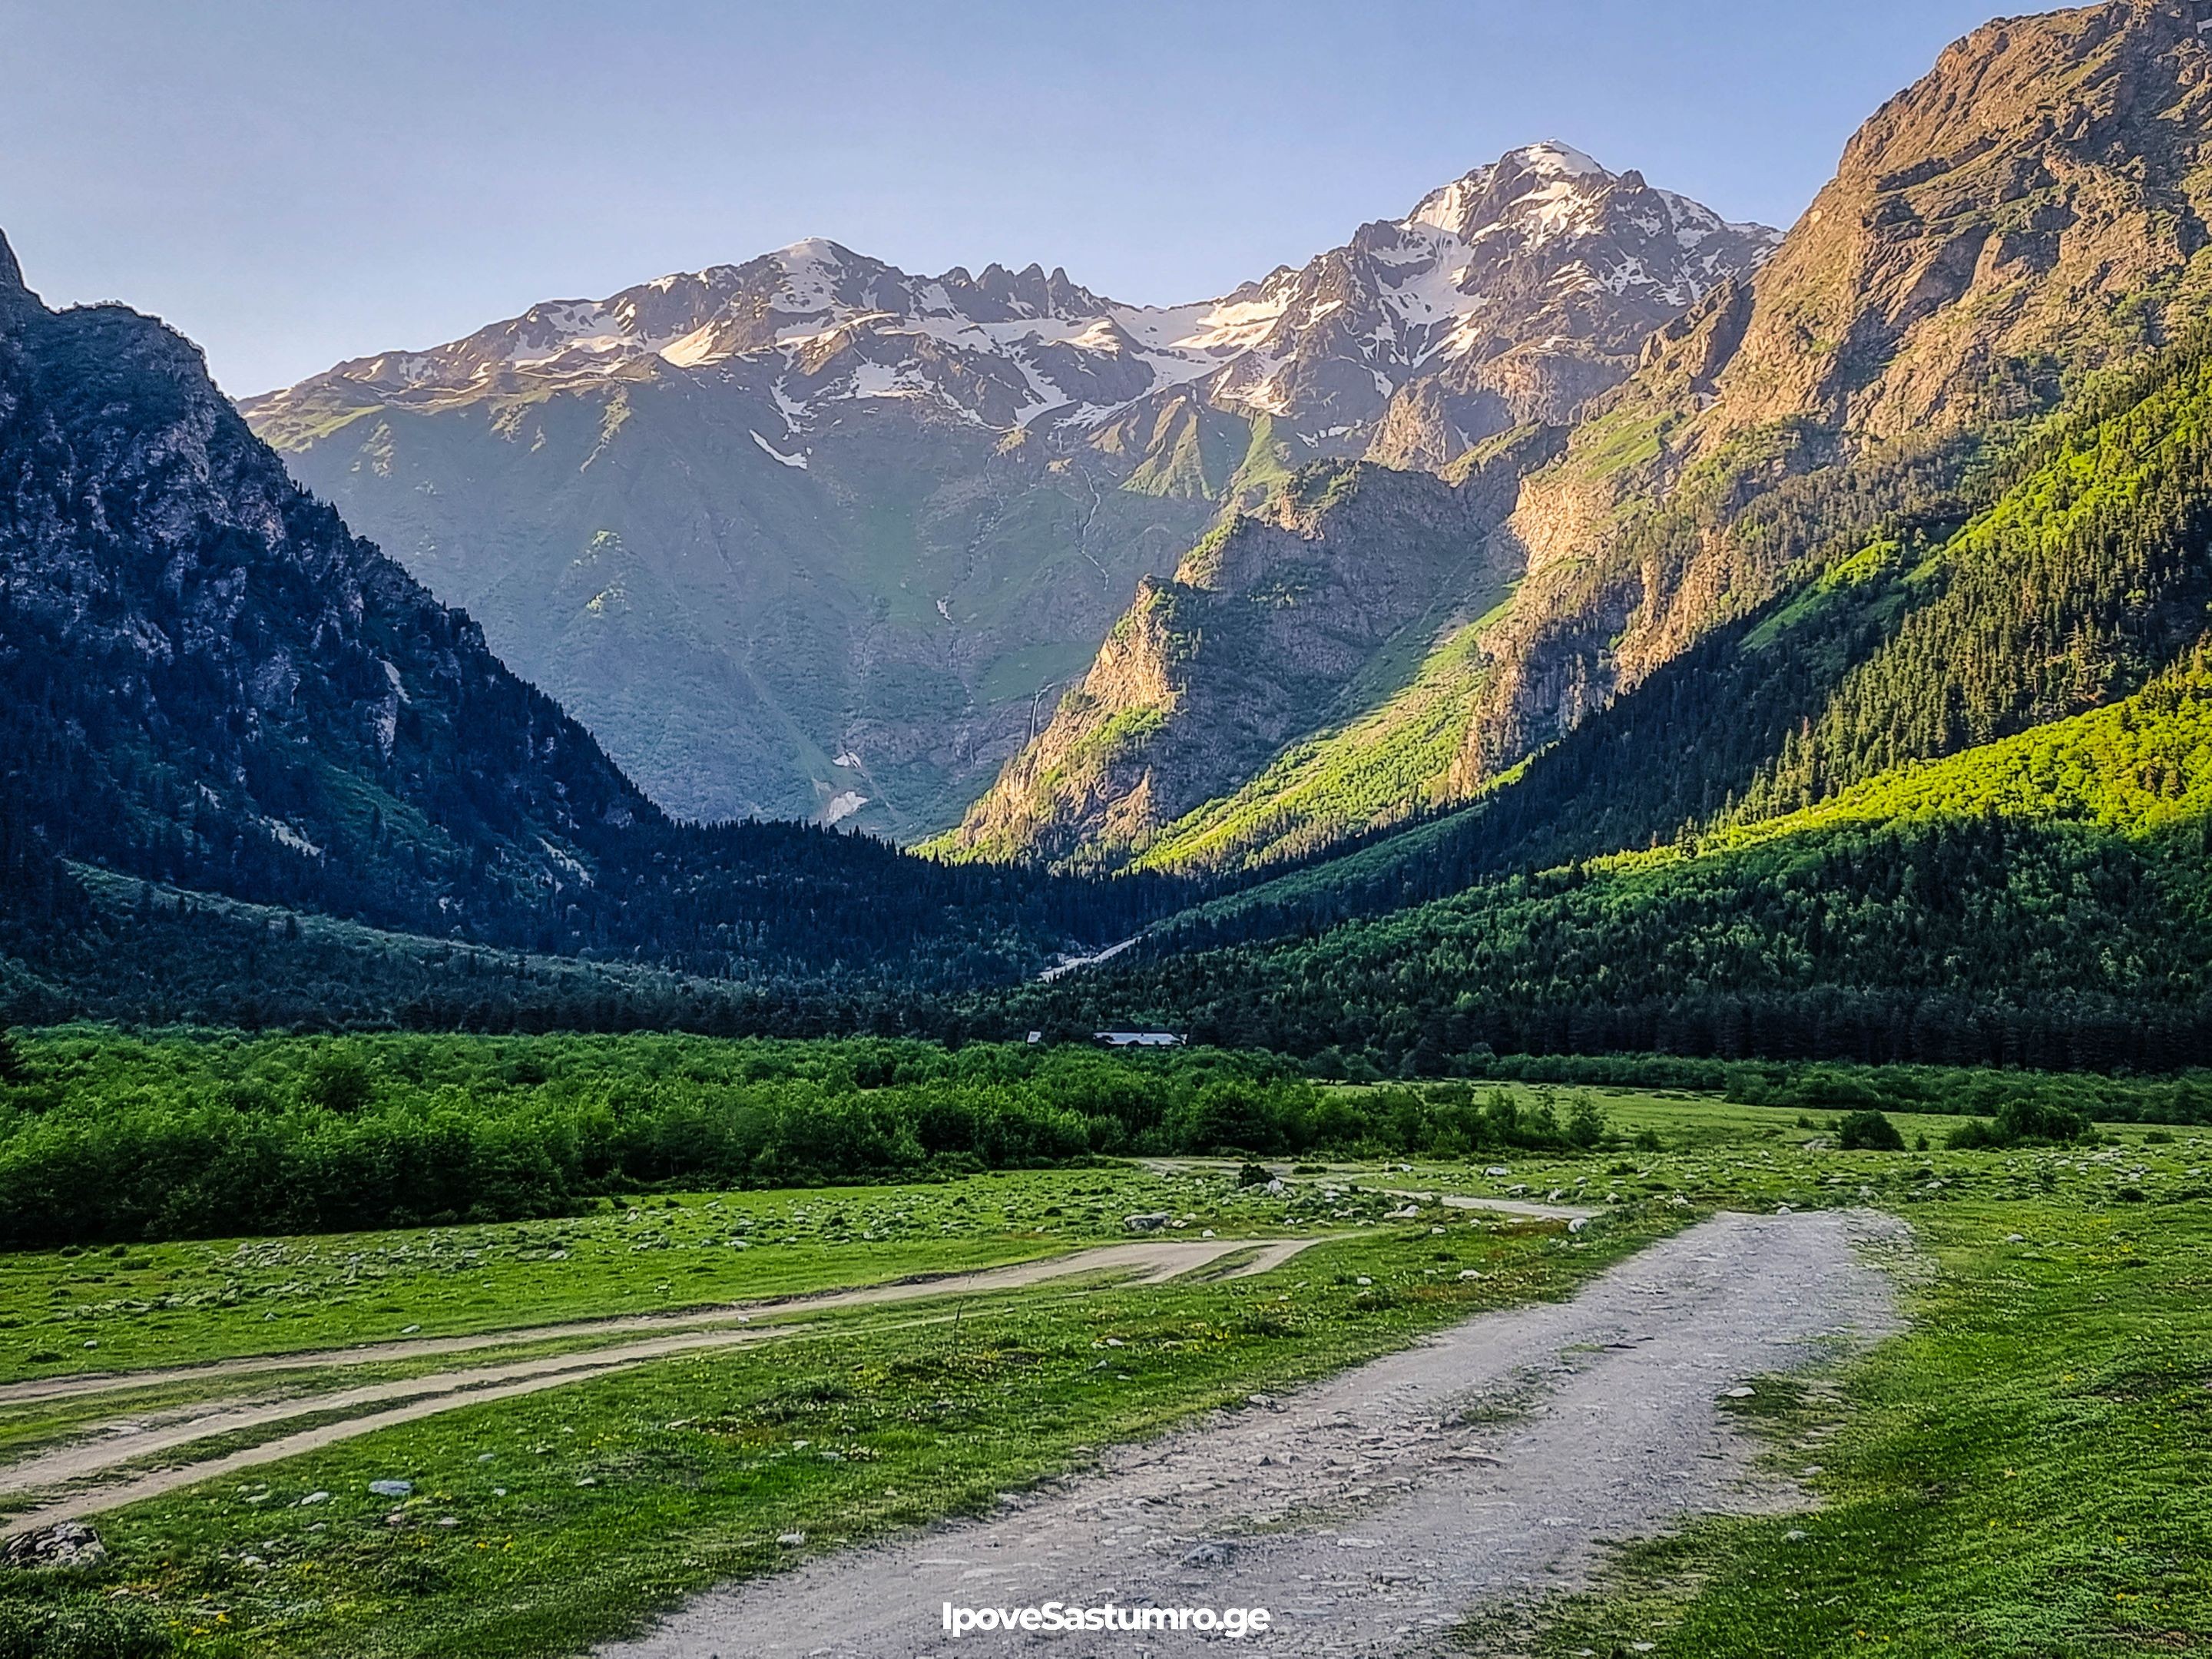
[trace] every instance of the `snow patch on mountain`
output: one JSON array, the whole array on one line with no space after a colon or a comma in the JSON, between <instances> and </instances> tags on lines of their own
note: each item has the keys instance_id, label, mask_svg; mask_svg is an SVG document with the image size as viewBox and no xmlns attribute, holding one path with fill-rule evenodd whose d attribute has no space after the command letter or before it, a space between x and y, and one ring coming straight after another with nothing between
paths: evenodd
<instances>
[{"instance_id":1,"label":"snow patch on mountain","mask_svg":"<svg viewBox=\"0 0 2212 1659\"><path fill-rule=\"evenodd\" d=\"M757 430L750 430L750 434L755 443L765 453L784 466L805 471L809 465L808 457L803 453L787 454L778 451Z\"/></svg>"}]
</instances>

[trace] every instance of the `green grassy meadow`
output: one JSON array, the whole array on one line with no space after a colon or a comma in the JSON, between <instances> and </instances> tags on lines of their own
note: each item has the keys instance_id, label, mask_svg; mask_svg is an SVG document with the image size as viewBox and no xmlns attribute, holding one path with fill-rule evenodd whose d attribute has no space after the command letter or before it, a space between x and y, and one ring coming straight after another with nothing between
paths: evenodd
<instances>
[{"instance_id":1,"label":"green grassy meadow","mask_svg":"<svg viewBox=\"0 0 2212 1659\"><path fill-rule=\"evenodd\" d=\"M0 1255L0 1380L184 1364L421 1336L469 1335L543 1323L716 1306L1002 1265L1127 1236L1122 1218L1176 1198L1180 1237L1210 1229L1300 1232L1281 1224L1294 1206L1223 1180L1172 1182L1127 1166L985 1176L911 1185L652 1194L600 1202L583 1215L547 1220L371 1232L185 1242Z\"/></svg>"},{"instance_id":2,"label":"green grassy meadow","mask_svg":"<svg viewBox=\"0 0 2212 1659\"><path fill-rule=\"evenodd\" d=\"M1917 1249L1899 1285L1908 1330L1832 1373L1765 1380L1740 1409L1808 1498L1804 1514L1694 1522L1676 1536L1623 1547L1592 1587L1472 1623L1455 1639L1478 1654L2100 1655L2212 1650L2203 1478L2212 1463L2212 1132L2185 1126L2105 1125L2091 1144L1948 1150L1957 1117L1894 1114L1905 1152L1838 1151L1842 1113L1737 1104L1674 1089L1591 1089L1607 1129L1602 1144L1427 1156L1271 1158L1286 1188L1240 1187L1236 1158L981 1173L870 1186L638 1194L553 1218L388 1231L17 1252L1 1258L0 1381L191 1364L417 1335L511 1333L493 1359L547 1351L531 1327L605 1315L690 1310L1033 1257L1127 1237L1126 1214L1164 1212L1176 1238L1319 1238L1281 1268L1244 1279L1195 1273L1162 1285L1057 1280L1013 1291L782 1314L765 1339L446 1411L176 1490L95 1517L110 1559L85 1572L0 1575L0 1656L550 1656L578 1652L704 1586L995 1503L997 1493L1081 1469L1097 1450L1376 1356L1480 1310L1568 1294L1589 1275L1717 1209L1874 1206L1905 1218ZM108 1399L0 1402L0 1459L69 1443L116 1407ZM445 1360L298 1372L254 1387L301 1392L426 1373ZM1587 1227L1444 1206L1448 1194L1575 1204L1599 1212ZM133 1413L190 1409L239 1387L190 1376L129 1400ZM186 1456L228 1451L301 1426L296 1421L192 1446ZM409 1481L404 1498L371 1495L370 1480ZM1389 1091L1334 1085L1349 1101Z\"/></svg>"},{"instance_id":3,"label":"green grassy meadow","mask_svg":"<svg viewBox=\"0 0 2212 1659\"><path fill-rule=\"evenodd\" d=\"M2036 1159L2026 1184L1967 1178L1985 1190L1936 1194L1907 1210L1927 1272L1906 1293L1911 1329L1831 1379L1767 1379L1745 1407L1747 1424L1769 1440L1769 1462L1808 1492L1806 1512L1754 1520L1713 1520L1619 1551L1595 1589L1470 1626L1462 1639L1472 1654L1655 1655L1660 1659L1735 1659L1783 1654L1810 1659L1873 1652L1929 1659L2212 1653L2212 1501L2205 1495L2212 1463L2212 1214L2199 1179L2154 1156L2131 1164L2125 1155L2084 1167ZM2202 1140L2188 1154L2212 1159Z\"/></svg>"}]
</instances>

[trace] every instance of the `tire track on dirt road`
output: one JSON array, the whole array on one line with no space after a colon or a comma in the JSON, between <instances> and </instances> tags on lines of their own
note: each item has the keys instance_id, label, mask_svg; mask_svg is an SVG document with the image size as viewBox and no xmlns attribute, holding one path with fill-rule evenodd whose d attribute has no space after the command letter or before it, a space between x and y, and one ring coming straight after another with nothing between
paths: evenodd
<instances>
[{"instance_id":1,"label":"tire track on dirt road","mask_svg":"<svg viewBox=\"0 0 2212 1659\"><path fill-rule=\"evenodd\" d=\"M1107 1246L979 1273L802 1297L688 1321L690 1327L644 1340L276 1399L211 1401L196 1415L94 1426L89 1433L0 1468L0 1497L48 1491L201 1442L309 1416L383 1407L208 1460L155 1470L88 1487L0 1524L0 1540L403 1423L483 1402L592 1379L661 1358L774 1339L805 1331L805 1325L748 1325L741 1321L765 1313L802 1312L993 1293L1093 1274L1139 1285L1162 1283L1233 1256L1241 1258L1219 1276L1224 1279L1252 1276L1280 1266L1321 1239L1157 1241ZM504 1333L502 1344L542 1339L550 1333L575 1335L653 1328L664 1316L645 1316ZM395 1350L451 1352L434 1344L394 1344L339 1351L346 1364L396 1358ZM225 1374L223 1367L158 1374L169 1380ZM311 1357L286 1356L288 1368Z\"/></svg>"},{"instance_id":2,"label":"tire track on dirt road","mask_svg":"<svg viewBox=\"0 0 2212 1659\"><path fill-rule=\"evenodd\" d=\"M1058 1278L1089 1273L1127 1273L1135 1284L1160 1283L1259 1243L1294 1254L1328 1236L1300 1239L1143 1240L1097 1246L971 1273L921 1276L862 1287L805 1293L675 1311L508 1328L466 1335L402 1340L140 1370L84 1374L0 1384L0 1405L43 1402L231 1376L386 1363L507 1347L678 1328L690 1329L747 1322L779 1314L895 1302L930 1296L975 1294L1028 1286Z\"/></svg>"}]
</instances>

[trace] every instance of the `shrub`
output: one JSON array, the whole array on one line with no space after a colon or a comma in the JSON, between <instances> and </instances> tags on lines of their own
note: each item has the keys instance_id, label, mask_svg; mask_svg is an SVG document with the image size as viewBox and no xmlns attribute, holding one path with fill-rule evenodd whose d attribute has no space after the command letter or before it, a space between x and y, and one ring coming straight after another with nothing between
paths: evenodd
<instances>
[{"instance_id":1,"label":"shrub","mask_svg":"<svg viewBox=\"0 0 2212 1659\"><path fill-rule=\"evenodd\" d=\"M1595 1097L1586 1091L1577 1091L1571 1099L1565 1130L1566 1139L1576 1146L1585 1149L1595 1147L1604 1140L1608 1132L1607 1122Z\"/></svg>"},{"instance_id":2,"label":"shrub","mask_svg":"<svg viewBox=\"0 0 2212 1659\"><path fill-rule=\"evenodd\" d=\"M2030 1097L2016 1097L2004 1102L1993 1121L1970 1120L1950 1135L1948 1144L1955 1150L2010 1146L2026 1143L2067 1144L2087 1139L2092 1133L2089 1121L2082 1114L2063 1106Z\"/></svg>"},{"instance_id":3,"label":"shrub","mask_svg":"<svg viewBox=\"0 0 2212 1659\"><path fill-rule=\"evenodd\" d=\"M1275 1129L1265 1101L1256 1091L1237 1080L1212 1083L1201 1090L1187 1121L1186 1146L1193 1152L1222 1152L1235 1150L1255 1151L1266 1149L1275 1139Z\"/></svg>"},{"instance_id":4,"label":"shrub","mask_svg":"<svg viewBox=\"0 0 2212 1659\"><path fill-rule=\"evenodd\" d=\"M358 1113L373 1103L375 1085L368 1066L358 1053L349 1048L332 1047L319 1051L309 1058L301 1073L297 1092L303 1103L330 1113L348 1115Z\"/></svg>"},{"instance_id":5,"label":"shrub","mask_svg":"<svg viewBox=\"0 0 2212 1659\"><path fill-rule=\"evenodd\" d=\"M1885 1114L1875 1110L1857 1110L1844 1115L1838 1128L1838 1145L1843 1150L1901 1152L1906 1147L1902 1133Z\"/></svg>"},{"instance_id":6,"label":"shrub","mask_svg":"<svg viewBox=\"0 0 2212 1659\"><path fill-rule=\"evenodd\" d=\"M2000 1133L2010 1141L2076 1142L2089 1137L2092 1127L2086 1115L2063 1105L2031 1097L2023 1097L2006 1103L1998 1111L1996 1121Z\"/></svg>"}]
</instances>

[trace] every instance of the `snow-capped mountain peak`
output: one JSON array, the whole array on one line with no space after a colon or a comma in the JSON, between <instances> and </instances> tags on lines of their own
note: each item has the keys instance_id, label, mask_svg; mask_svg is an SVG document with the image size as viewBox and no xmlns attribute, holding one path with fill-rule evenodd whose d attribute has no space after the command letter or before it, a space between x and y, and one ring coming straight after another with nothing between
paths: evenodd
<instances>
[{"instance_id":1,"label":"snow-capped mountain peak","mask_svg":"<svg viewBox=\"0 0 2212 1659\"><path fill-rule=\"evenodd\" d=\"M1547 203L1593 193L1616 177L1584 153L1553 139L1510 150L1496 162L1480 167L1424 197L1402 224L1425 224L1467 239L1497 210L1497 198L1502 190L1510 203Z\"/></svg>"},{"instance_id":2,"label":"snow-capped mountain peak","mask_svg":"<svg viewBox=\"0 0 2212 1659\"><path fill-rule=\"evenodd\" d=\"M743 264L664 276L601 300L552 300L447 345L349 362L300 386L252 402L258 418L309 396L428 404L530 384L624 374L710 374L759 381L788 434L878 403L1010 431L1037 427L1079 441L1143 399L1189 390L1218 408L1275 416L1317 453L1357 452L1370 443L1404 388L1426 378L1468 374L1504 356L1542 351L1574 360L1573 370L1518 408L1482 418L1557 418L1601 380L1620 378L1644 336L1720 281L1755 266L1779 238L1762 227L1730 225L1700 204L1607 168L1553 139L1516 149L1426 195L1405 219L1363 226L1347 244L1212 301L1169 307L1118 305L1038 264L915 276L823 237L809 237Z\"/></svg>"},{"instance_id":3,"label":"snow-capped mountain peak","mask_svg":"<svg viewBox=\"0 0 2212 1659\"><path fill-rule=\"evenodd\" d=\"M1606 173L1606 170L1589 155L1557 139L1549 139L1509 151L1504 160L1551 176L1576 177Z\"/></svg>"}]
</instances>

